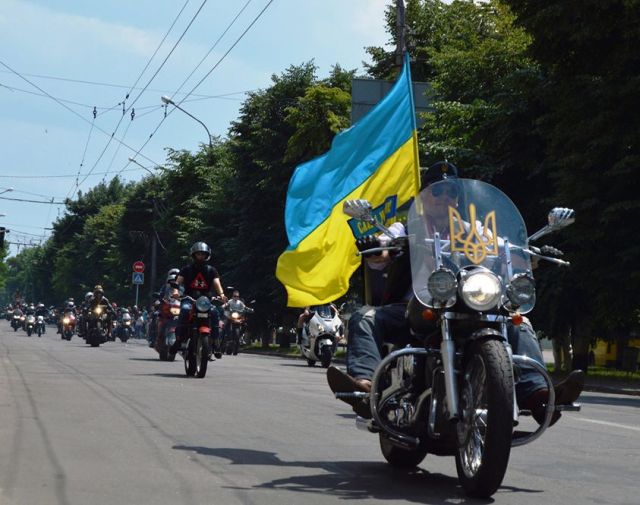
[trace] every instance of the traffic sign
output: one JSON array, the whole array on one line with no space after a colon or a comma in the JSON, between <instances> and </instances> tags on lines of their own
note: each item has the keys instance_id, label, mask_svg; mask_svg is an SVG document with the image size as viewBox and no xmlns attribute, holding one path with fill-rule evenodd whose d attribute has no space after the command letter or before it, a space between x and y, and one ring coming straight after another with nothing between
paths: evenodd
<instances>
[{"instance_id":1,"label":"traffic sign","mask_svg":"<svg viewBox=\"0 0 640 505\"><path fill-rule=\"evenodd\" d=\"M133 272L132 275L132 283L138 285L144 284L144 273L140 272Z\"/></svg>"},{"instance_id":2,"label":"traffic sign","mask_svg":"<svg viewBox=\"0 0 640 505\"><path fill-rule=\"evenodd\" d=\"M136 261L133 265L133 271L139 273L143 273L145 269L145 264L141 261Z\"/></svg>"}]
</instances>

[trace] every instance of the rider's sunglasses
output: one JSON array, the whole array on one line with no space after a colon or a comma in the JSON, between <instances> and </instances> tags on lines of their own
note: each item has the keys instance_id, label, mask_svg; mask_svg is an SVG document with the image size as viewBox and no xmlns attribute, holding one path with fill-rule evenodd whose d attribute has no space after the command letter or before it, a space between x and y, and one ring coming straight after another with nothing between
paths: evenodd
<instances>
[{"instance_id":1,"label":"rider's sunglasses","mask_svg":"<svg viewBox=\"0 0 640 505\"><path fill-rule=\"evenodd\" d=\"M447 184L439 184L441 185L436 185L430 188L431 193L434 197L438 197L446 193L449 198L454 199L458 197L458 189L455 185Z\"/></svg>"}]
</instances>

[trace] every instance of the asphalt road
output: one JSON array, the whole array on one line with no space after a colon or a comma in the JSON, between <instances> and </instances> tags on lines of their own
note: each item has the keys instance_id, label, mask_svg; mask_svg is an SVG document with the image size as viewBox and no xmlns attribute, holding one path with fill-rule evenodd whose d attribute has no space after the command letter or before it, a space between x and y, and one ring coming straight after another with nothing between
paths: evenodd
<instances>
[{"instance_id":1,"label":"asphalt road","mask_svg":"<svg viewBox=\"0 0 640 505\"><path fill-rule=\"evenodd\" d=\"M308 368L304 361L249 355L226 357L213 363L205 379L186 379L182 362L163 363L141 342L109 343L96 349L75 338L70 342L61 341L51 330L43 338L29 337L23 332L14 333L5 321L0 321L0 504L40 505L53 504L326 504L355 500L359 504L419 503L426 504L481 502L467 499L457 484L454 459L428 456L417 472L393 472L380 455L376 436L356 430L350 408L332 398L321 368ZM495 504L640 504L640 398L585 392L582 413L568 414L537 443L513 450L507 474L494 499Z\"/></svg>"}]
</instances>

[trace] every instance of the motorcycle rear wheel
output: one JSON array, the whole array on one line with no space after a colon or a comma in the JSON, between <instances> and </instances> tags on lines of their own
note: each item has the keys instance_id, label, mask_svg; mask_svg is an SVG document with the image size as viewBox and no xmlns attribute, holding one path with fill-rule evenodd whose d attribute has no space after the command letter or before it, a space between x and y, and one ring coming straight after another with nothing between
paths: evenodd
<instances>
[{"instance_id":1,"label":"motorcycle rear wheel","mask_svg":"<svg viewBox=\"0 0 640 505\"><path fill-rule=\"evenodd\" d=\"M416 449L407 449L396 446L391 442L385 434L381 433L379 435L380 448L384 457L391 466L395 468L410 470L418 466L425 458L428 452L426 446L422 441Z\"/></svg>"},{"instance_id":2,"label":"motorcycle rear wheel","mask_svg":"<svg viewBox=\"0 0 640 505\"><path fill-rule=\"evenodd\" d=\"M485 340L474 342L466 352L464 371L460 381L460 410L463 416L457 426L458 432L458 450L456 454L456 467L459 479L467 495L476 498L489 498L500 486L505 475L510 455L513 426L512 414L513 410L514 386L513 373L506 347L501 340Z\"/></svg>"}]
</instances>

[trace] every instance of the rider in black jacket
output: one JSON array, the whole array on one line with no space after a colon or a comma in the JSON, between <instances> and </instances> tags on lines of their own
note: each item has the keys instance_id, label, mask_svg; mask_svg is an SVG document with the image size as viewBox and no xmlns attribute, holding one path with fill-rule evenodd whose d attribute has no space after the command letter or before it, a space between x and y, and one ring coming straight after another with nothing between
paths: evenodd
<instances>
[{"instance_id":1,"label":"rider in black jacket","mask_svg":"<svg viewBox=\"0 0 640 505\"><path fill-rule=\"evenodd\" d=\"M171 285L173 289L172 297L179 298L182 290L184 295L196 299L201 296L211 296L216 293L224 304L227 300L222 287L217 269L207 263L211 256L211 249L205 242L195 242L189 251L194 262L181 269L177 277ZM178 324L176 331L176 341L170 349L170 353L175 355L185 337L185 331L189 314L193 308L191 300L183 299ZM212 310L212 318L211 325L212 337L217 338L218 327L217 312Z\"/></svg>"}]
</instances>

